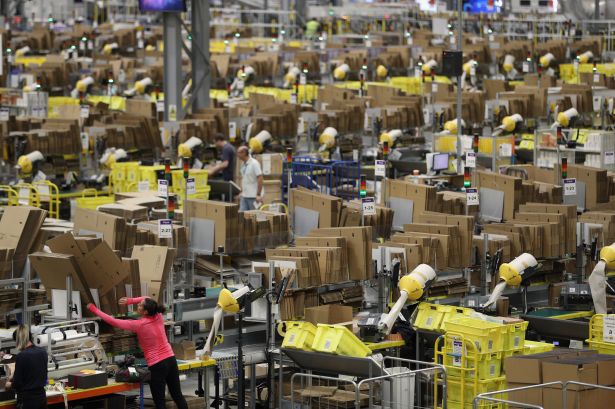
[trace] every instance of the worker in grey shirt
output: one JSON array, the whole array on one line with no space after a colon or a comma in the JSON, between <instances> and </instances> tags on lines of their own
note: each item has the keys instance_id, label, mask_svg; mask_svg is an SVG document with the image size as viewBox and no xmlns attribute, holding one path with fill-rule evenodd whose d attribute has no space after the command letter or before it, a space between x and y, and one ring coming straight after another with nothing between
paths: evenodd
<instances>
[{"instance_id":1,"label":"worker in grey shirt","mask_svg":"<svg viewBox=\"0 0 615 409\"><path fill-rule=\"evenodd\" d=\"M216 147L222 151L221 157L221 161L212 167L207 168L209 176L216 176L219 174L224 181L234 181L234 176L236 151L232 144L227 141L224 135L218 134L214 139Z\"/></svg>"},{"instance_id":2,"label":"worker in grey shirt","mask_svg":"<svg viewBox=\"0 0 615 409\"><path fill-rule=\"evenodd\" d=\"M246 146L242 146L237 151L237 156L243 163L240 168L242 179L242 191L240 201L240 211L252 210L256 209L256 206L262 203L263 187L263 176L261 167L258 161L250 156L248 148Z\"/></svg>"}]
</instances>

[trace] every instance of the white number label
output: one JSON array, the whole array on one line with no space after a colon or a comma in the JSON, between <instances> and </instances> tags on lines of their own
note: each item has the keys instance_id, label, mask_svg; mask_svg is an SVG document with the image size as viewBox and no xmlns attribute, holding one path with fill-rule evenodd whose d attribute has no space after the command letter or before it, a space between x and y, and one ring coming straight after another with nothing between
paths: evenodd
<instances>
[{"instance_id":1,"label":"white number label","mask_svg":"<svg viewBox=\"0 0 615 409\"><path fill-rule=\"evenodd\" d=\"M606 153L605 151L604 162L606 164L615 164L615 152L611 151L607 151Z\"/></svg>"},{"instance_id":2,"label":"white number label","mask_svg":"<svg viewBox=\"0 0 615 409\"><path fill-rule=\"evenodd\" d=\"M297 104L297 95L296 93L292 93L291 96L291 104Z\"/></svg>"},{"instance_id":3,"label":"white number label","mask_svg":"<svg viewBox=\"0 0 615 409\"><path fill-rule=\"evenodd\" d=\"M186 181L186 189L188 194L195 194L196 192L196 187L195 178L188 178Z\"/></svg>"},{"instance_id":4,"label":"white number label","mask_svg":"<svg viewBox=\"0 0 615 409\"><path fill-rule=\"evenodd\" d=\"M80 118L85 119L89 118L90 108L88 105L82 105L80 109Z\"/></svg>"},{"instance_id":5,"label":"white number label","mask_svg":"<svg viewBox=\"0 0 615 409\"><path fill-rule=\"evenodd\" d=\"M9 108L0 108L0 121L5 122L9 121Z\"/></svg>"},{"instance_id":6,"label":"white number label","mask_svg":"<svg viewBox=\"0 0 615 409\"><path fill-rule=\"evenodd\" d=\"M158 182L158 194L164 196L166 196L168 193L168 182L167 180L159 179Z\"/></svg>"},{"instance_id":7,"label":"white number label","mask_svg":"<svg viewBox=\"0 0 615 409\"><path fill-rule=\"evenodd\" d=\"M473 168L477 167L476 166L476 153L474 152L467 152L466 155L466 167Z\"/></svg>"},{"instance_id":8,"label":"white number label","mask_svg":"<svg viewBox=\"0 0 615 409\"><path fill-rule=\"evenodd\" d=\"M164 100L158 100L156 103L156 108L157 112L164 112L165 106Z\"/></svg>"},{"instance_id":9,"label":"white number label","mask_svg":"<svg viewBox=\"0 0 615 409\"><path fill-rule=\"evenodd\" d=\"M362 201L362 207L363 215L366 216L372 216L376 215L376 211L375 200L372 196L368 198L363 198Z\"/></svg>"},{"instance_id":10,"label":"white number label","mask_svg":"<svg viewBox=\"0 0 615 409\"><path fill-rule=\"evenodd\" d=\"M384 177L385 177L386 169L386 161L382 160L376 160L375 163L375 176Z\"/></svg>"},{"instance_id":11,"label":"white number label","mask_svg":"<svg viewBox=\"0 0 615 409\"><path fill-rule=\"evenodd\" d=\"M600 82L600 75L598 74L594 74L593 78L593 82L596 83Z\"/></svg>"},{"instance_id":12,"label":"white number label","mask_svg":"<svg viewBox=\"0 0 615 409\"><path fill-rule=\"evenodd\" d=\"M577 194L576 187L576 179L572 178L573 179L564 179L564 196L574 196Z\"/></svg>"},{"instance_id":13,"label":"white number label","mask_svg":"<svg viewBox=\"0 0 615 409\"><path fill-rule=\"evenodd\" d=\"M300 85L306 85L307 83L307 78L306 74L302 73L300 76Z\"/></svg>"},{"instance_id":14,"label":"white number label","mask_svg":"<svg viewBox=\"0 0 615 409\"><path fill-rule=\"evenodd\" d=\"M162 219L158 221L158 232L159 238L171 238L173 237L173 233L172 220L164 219Z\"/></svg>"},{"instance_id":15,"label":"white number label","mask_svg":"<svg viewBox=\"0 0 615 409\"><path fill-rule=\"evenodd\" d=\"M479 205L479 198L478 189L474 188L467 188L466 191L466 196L467 206L470 206Z\"/></svg>"},{"instance_id":16,"label":"white number label","mask_svg":"<svg viewBox=\"0 0 615 409\"><path fill-rule=\"evenodd\" d=\"M523 62L522 65L522 69L523 73L529 73L530 69L530 65L529 62Z\"/></svg>"}]
</instances>

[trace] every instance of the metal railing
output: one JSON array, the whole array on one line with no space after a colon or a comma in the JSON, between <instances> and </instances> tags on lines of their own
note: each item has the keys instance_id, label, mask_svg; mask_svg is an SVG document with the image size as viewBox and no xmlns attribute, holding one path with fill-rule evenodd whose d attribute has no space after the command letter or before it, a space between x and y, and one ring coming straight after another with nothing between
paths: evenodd
<instances>
[{"instance_id":1,"label":"metal railing","mask_svg":"<svg viewBox=\"0 0 615 409\"><path fill-rule=\"evenodd\" d=\"M447 377L445 368L441 365L432 363L387 356L383 358L382 367L386 367L387 362L394 366L387 367L388 372L395 372L358 381L308 373L296 373L291 376L290 407L295 408L296 399L300 405L311 408L319 408L332 407L331 399L339 389L345 398L354 397L354 408L406 409L437 408L447 409ZM311 388L306 392L300 392L294 388L300 379L302 387ZM411 370L412 365L416 365L417 369ZM422 387L427 383L427 388Z\"/></svg>"}]
</instances>

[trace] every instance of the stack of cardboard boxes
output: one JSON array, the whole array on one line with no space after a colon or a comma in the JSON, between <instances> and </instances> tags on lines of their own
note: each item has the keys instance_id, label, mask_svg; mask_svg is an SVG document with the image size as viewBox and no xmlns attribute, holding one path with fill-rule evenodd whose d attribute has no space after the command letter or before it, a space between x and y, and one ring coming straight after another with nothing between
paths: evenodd
<instances>
[{"instance_id":1,"label":"stack of cardboard boxes","mask_svg":"<svg viewBox=\"0 0 615 409\"><path fill-rule=\"evenodd\" d=\"M539 354L505 358L504 367L509 388L525 387L543 383L572 381L596 385L615 386L615 357L611 355L600 355L592 351L584 351L559 349L555 351ZM612 400L615 396L615 392L572 384L568 386L566 407L563 403L562 387L556 384L543 388L534 388L509 393L508 399L516 402L542 406L546 409L595 409L611 407Z\"/></svg>"}]
</instances>

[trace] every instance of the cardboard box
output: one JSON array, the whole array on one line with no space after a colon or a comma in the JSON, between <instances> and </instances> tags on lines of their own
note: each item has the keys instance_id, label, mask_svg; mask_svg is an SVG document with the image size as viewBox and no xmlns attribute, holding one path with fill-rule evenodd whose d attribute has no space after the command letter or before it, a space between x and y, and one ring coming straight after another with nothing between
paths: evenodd
<instances>
[{"instance_id":1,"label":"cardboard box","mask_svg":"<svg viewBox=\"0 0 615 409\"><path fill-rule=\"evenodd\" d=\"M533 388L519 391L509 392L507 400L515 402L541 406L543 405L543 388ZM520 383L515 383L509 381L507 385L507 389L527 387L531 385Z\"/></svg>"},{"instance_id":2,"label":"cardboard box","mask_svg":"<svg viewBox=\"0 0 615 409\"><path fill-rule=\"evenodd\" d=\"M595 409L598 402L598 390L595 389L591 390L582 390L578 391L569 389L567 392L567 401L565 407L563 403L563 393L561 389L544 388L543 393L543 405L544 409Z\"/></svg>"},{"instance_id":3,"label":"cardboard box","mask_svg":"<svg viewBox=\"0 0 615 409\"><path fill-rule=\"evenodd\" d=\"M178 343L173 343L171 344L175 357L179 360L192 360L196 359L196 347L194 341L184 340Z\"/></svg>"},{"instance_id":4,"label":"cardboard box","mask_svg":"<svg viewBox=\"0 0 615 409\"><path fill-rule=\"evenodd\" d=\"M596 384L598 379L598 364L578 357L576 358L564 358L554 361L546 361L542 363L542 368L543 382L546 383L559 381L564 382L569 381L573 381L591 384ZM577 385L570 385L569 390L583 390L587 388Z\"/></svg>"},{"instance_id":5,"label":"cardboard box","mask_svg":"<svg viewBox=\"0 0 615 409\"><path fill-rule=\"evenodd\" d=\"M319 323L324 324L335 324L352 322L353 318L352 307L331 304L317 307L305 308L305 320L315 325Z\"/></svg>"},{"instance_id":6,"label":"cardboard box","mask_svg":"<svg viewBox=\"0 0 615 409\"><path fill-rule=\"evenodd\" d=\"M73 374L69 374L68 379L68 383L71 387L79 389L88 389L105 386L108 384L108 377L106 372L102 371L86 370Z\"/></svg>"}]
</instances>

